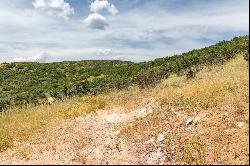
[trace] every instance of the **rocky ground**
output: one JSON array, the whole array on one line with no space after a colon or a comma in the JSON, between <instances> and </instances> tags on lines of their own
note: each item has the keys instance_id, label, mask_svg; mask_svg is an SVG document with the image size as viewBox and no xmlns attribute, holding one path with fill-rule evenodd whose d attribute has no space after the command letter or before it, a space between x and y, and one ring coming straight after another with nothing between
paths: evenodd
<instances>
[{"instance_id":1,"label":"rocky ground","mask_svg":"<svg viewBox=\"0 0 250 166\"><path fill-rule=\"evenodd\" d=\"M130 144L120 133L120 127L128 124L138 118L145 118L148 114L152 113L157 104L151 99L146 106L130 111L125 111L121 108L117 108L112 110L99 110L86 116L70 119L60 124L56 124L48 126L37 134L25 142L16 142L15 145L4 153L0 154L0 163L3 164L79 164L137 164L141 163L150 164L158 164L164 158L160 148L154 152L145 154L145 156L138 157L135 153L137 148L134 144ZM158 139L160 140L164 139L164 135L160 135ZM145 144L150 144L150 142L145 142Z\"/></svg>"}]
</instances>

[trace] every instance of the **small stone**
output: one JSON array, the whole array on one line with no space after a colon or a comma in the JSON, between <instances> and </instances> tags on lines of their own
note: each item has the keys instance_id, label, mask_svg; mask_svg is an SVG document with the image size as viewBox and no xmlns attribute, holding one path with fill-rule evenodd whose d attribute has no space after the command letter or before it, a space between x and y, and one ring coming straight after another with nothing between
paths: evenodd
<instances>
[{"instance_id":1,"label":"small stone","mask_svg":"<svg viewBox=\"0 0 250 166\"><path fill-rule=\"evenodd\" d=\"M153 137L151 138L145 143L149 144L153 144L154 142L154 138Z\"/></svg>"},{"instance_id":2,"label":"small stone","mask_svg":"<svg viewBox=\"0 0 250 166\"><path fill-rule=\"evenodd\" d=\"M120 134L120 130L118 130L113 134L118 135Z\"/></svg>"},{"instance_id":3,"label":"small stone","mask_svg":"<svg viewBox=\"0 0 250 166\"><path fill-rule=\"evenodd\" d=\"M239 122L237 126L240 128L244 127L244 122Z\"/></svg>"},{"instance_id":4,"label":"small stone","mask_svg":"<svg viewBox=\"0 0 250 166\"><path fill-rule=\"evenodd\" d=\"M163 151L161 147L160 146L157 150L158 152L162 152Z\"/></svg>"},{"instance_id":5,"label":"small stone","mask_svg":"<svg viewBox=\"0 0 250 166\"><path fill-rule=\"evenodd\" d=\"M181 112L176 112L174 113L178 116L176 117L181 117L182 116Z\"/></svg>"},{"instance_id":6,"label":"small stone","mask_svg":"<svg viewBox=\"0 0 250 166\"><path fill-rule=\"evenodd\" d=\"M186 124L185 125L187 126L192 124L193 122L193 118L189 117L191 118L189 118L186 120Z\"/></svg>"},{"instance_id":7,"label":"small stone","mask_svg":"<svg viewBox=\"0 0 250 166\"><path fill-rule=\"evenodd\" d=\"M51 104L56 100L52 97L48 97L47 100L49 104Z\"/></svg>"},{"instance_id":8,"label":"small stone","mask_svg":"<svg viewBox=\"0 0 250 166\"><path fill-rule=\"evenodd\" d=\"M157 139L158 142L164 141L165 139L165 134L161 133L160 133Z\"/></svg>"},{"instance_id":9,"label":"small stone","mask_svg":"<svg viewBox=\"0 0 250 166\"><path fill-rule=\"evenodd\" d=\"M160 163L163 158L164 160L164 155L162 149L163 148L158 148L157 151L155 151L151 153L147 156L145 160L147 163L148 164L152 165L150 164L153 164L154 165L159 163L159 161Z\"/></svg>"}]
</instances>

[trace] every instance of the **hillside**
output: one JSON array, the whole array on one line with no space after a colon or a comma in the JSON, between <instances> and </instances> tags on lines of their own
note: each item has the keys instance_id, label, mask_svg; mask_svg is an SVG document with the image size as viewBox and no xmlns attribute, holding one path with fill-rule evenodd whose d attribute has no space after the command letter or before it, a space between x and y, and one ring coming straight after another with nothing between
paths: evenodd
<instances>
[{"instance_id":1,"label":"hillside","mask_svg":"<svg viewBox=\"0 0 250 166\"><path fill-rule=\"evenodd\" d=\"M0 114L0 164L249 164L249 88L249 66L247 61L243 59L244 53L232 54L230 59L222 64L205 66L194 75L191 79L185 75L171 74L153 87L142 89L138 86L134 86L118 91L114 90L108 93L69 98L62 101L56 101L50 105L29 106L25 108L12 108ZM164 61L163 58L157 61ZM157 62L153 61L146 64Z\"/></svg>"},{"instance_id":2,"label":"hillside","mask_svg":"<svg viewBox=\"0 0 250 166\"><path fill-rule=\"evenodd\" d=\"M71 62L49 63L5 63L0 65L0 111L15 106L26 106L32 104L36 105L48 103L48 98L61 99L78 95L88 95L106 92L116 89L120 90L132 86L138 86L142 89L147 87L156 85L162 79L166 79L169 75L174 74L182 75L185 74L189 77L193 77L197 71L201 70L204 66L214 64L221 64L234 57L236 54L241 53L248 54L248 50L249 36L240 36L228 41L223 41L211 46L197 50L193 50L189 52L164 58L157 59L153 61L138 63L115 61L85 61Z\"/></svg>"}]
</instances>

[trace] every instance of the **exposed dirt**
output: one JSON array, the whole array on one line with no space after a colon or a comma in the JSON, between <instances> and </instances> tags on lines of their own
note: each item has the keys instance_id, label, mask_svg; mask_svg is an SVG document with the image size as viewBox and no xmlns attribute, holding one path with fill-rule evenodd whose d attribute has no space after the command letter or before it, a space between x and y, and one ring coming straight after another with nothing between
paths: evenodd
<instances>
[{"instance_id":1,"label":"exposed dirt","mask_svg":"<svg viewBox=\"0 0 250 166\"><path fill-rule=\"evenodd\" d=\"M130 144L124 136L120 135L120 129L123 125L127 125L131 122L138 118L143 118L152 113L157 104L151 99L147 105L143 107L128 111L121 108L110 110L99 110L86 116L67 120L59 124L51 124L34 136L33 136L28 140L24 142L15 142L14 146L0 155L0 163L3 164L137 164L141 163L150 164L157 164L159 158L163 157L159 149L158 151L151 154L147 158L146 162L135 154L136 150L135 144Z\"/></svg>"},{"instance_id":2,"label":"exposed dirt","mask_svg":"<svg viewBox=\"0 0 250 166\"><path fill-rule=\"evenodd\" d=\"M226 109L215 109L199 111L190 115L180 110L162 107L152 98L142 107L131 109L118 108L105 110L98 110L84 116L66 120L60 123L49 124L44 128L24 142L15 142L13 146L4 152L0 153L0 164L141 164L183 164L192 163L193 157L188 157L184 149L185 142L177 140L185 139L189 140L188 145L196 141L195 138L199 138L203 141L204 145L200 146L200 152L204 153L204 162L208 163L219 164L235 163L236 164L246 164L249 153L247 149L249 141L247 137L249 133L248 126L248 122L243 117L237 118L231 113L235 108L229 109L228 103ZM219 151L220 155L216 156L215 150ZM196 161L201 164L203 160ZM241 116L245 115L242 112Z\"/></svg>"},{"instance_id":3,"label":"exposed dirt","mask_svg":"<svg viewBox=\"0 0 250 166\"><path fill-rule=\"evenodd\" d=\"M207 164L218 165L234 164L249 165L249 85L248 70L245 70L244 64L239 61L234 61L231 65L223 69L219 68L208 72L204 71L203 74L193 81L185 82L178 79L168 80L160 87L151 92L141 93L132 93L133 91L119 93L107 98L107 101L112 101L112 106L107 104L106 108L113 107L113 109L97 110L85 116L55 122L48 124L24 141L16 141L10 148L5 151L0 153L0 164L171 164L187 164ZM74 105L72 109L82 113L87 107L81 102ZM60 111L64 105L59 107L51 107L48 111ZM24 122L18 119L19 125ZM94 107L92 110L104 107ZM72 116L80 116L73 113Z\"/></svg>"}]
</instances>

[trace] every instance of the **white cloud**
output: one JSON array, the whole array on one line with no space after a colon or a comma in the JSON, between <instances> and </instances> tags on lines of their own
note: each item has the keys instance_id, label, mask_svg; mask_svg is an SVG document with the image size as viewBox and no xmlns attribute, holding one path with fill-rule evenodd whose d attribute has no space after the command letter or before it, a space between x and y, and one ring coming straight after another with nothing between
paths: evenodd
<instances>
[{"instance_id":1,"label":"white cloud","mask_svg":"<svg viewBox=\"0 0 250 166\"><path fill-rule=\"evenodd\" d=\"M36 0L32 3L34 7L34 8L45 12L49 15L56 15L65 19L66 20L68 20L74 13L74 9L67 3L63 0Z\"/></svg>"},{"instance_id":2,"label":"white cloud","mask_svg":"<svg viewBox=\"0 0 250 166\"><path fill-rule=\"evenodd\" d=\"M95 1L91 3L90 7L90 11L96 13L100 12L101 10L105 9L110 13L113 15L116 15L118 12L117 8L112 4L111 4L106 0L95 0Z\"/></svg>"},{"instance_id":3,"label":"white cloud","mask_svg":"<svg viewBox=\"0 0 250 166\"><path fill-rule=\"evenodd\" d=\"M104 28L109 25L106 20L106 18L99 14L95 13L91 14L87 17L87 18L83 20L83 23L87 25L90 28L102 30L106 29Z\"/></svg>"},{"instance_id":4,"label":"white cloud","mask_svg":"<svg viewBox=\"0 0 250 166\"><path fill-rule=\"evenodd\" d=\"M43 52L35 56L30 57L26 57L25 59L25 57L15 58L11 61L16 62L46 62L49 57L49 54L45 52Z\"/></svg>"},{"instance_id":5,"label":"white cloud","mask_svg":"<svg viewBox=\"0 0 250 166\"><path fill-rule=\"evenodd\" d=\"M116 60L118 60L123 61L127 59L121 56L117 55L118 56L115 56L111 59Z\"/></svg>"},{"instance_id":6,"label":"white cloud","mask_svg":"<svg viewBox=\"0 0 250 166\"><path fill-rule=\"evenodd\" d=\"M104 56L108 56L113 54L113 53L112 49L108 49L110 48L106 49L100 49L97 51L97 55Z\"/></svg>"},{"instance_id":7,"label":"white cloud","mask_svg":"<svg viewBox=\"0 0 250 166\"><path fill-rule=\"evenodd\" d=\"M112 15L116 15L118 12L117 8L112 4L108 9L108 10Z\"/></svg>"},{"instance_id":8,"label":"white cloud","mask_svg":"<svg viewBox=\"0 0 250 166\"><path fill-rule=\"evenodd\" d=\"M116 15L118 12L117 8L112 4L111 4L106 0L96 0L90 4L90 10L92 13L88 15L88 17L82 22L84 23L88 26L87 27L94 29L104 30L106 26L108 26L107 20L106 17L105 17L99 13L101 11L105 9L111 14L114 15Z\"/></svg>"},{"instance_id":9,"label":"white cloud","mask_svg":"<svg viewBox=\"0 0 250 166\"><path fill-rule=\"evenodd\" d=\"M198 9L194 10L192 6L181 10L167 10L163 5L157 5L160 1L147 1L146 3L151 2L146 9L143 5L132 8L124 6L125 10L114 16L96 13L105 18L104 24L109 24L109 27L105 26L105 31L93 31L92 28L83 28L83 24L78 23L82 21L82 17L76 17L67 23L62 19L56 19L53 17L48 17L40 12L29 8L32 1L26 0L8 0L0 3L0 62L10 62L17 57L22 57L31 61L33 56L44 51L49 52L51 56L45 62L69 60L94 59L118 59L129 60L139 62L139 61L152 60L159 57L163 57L206 46L214 43L220 40L227 40L236 36L249 33L249 1L224 1L220 3L214 2L205 2L212 5L203 5L203 10ZM105 56L97 53L100 48L104 49L111 48L111 55ZM18 1L25 6L12 6L13 2ZM55 8L61 8L60 3L51 5L57 11ZM126 4L125 2L115 1L114 2L121 3L120 6ZM89 23L93 24L90 18Z\"/></svg>"}]
</instances>

